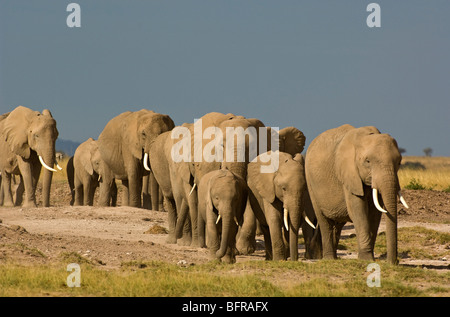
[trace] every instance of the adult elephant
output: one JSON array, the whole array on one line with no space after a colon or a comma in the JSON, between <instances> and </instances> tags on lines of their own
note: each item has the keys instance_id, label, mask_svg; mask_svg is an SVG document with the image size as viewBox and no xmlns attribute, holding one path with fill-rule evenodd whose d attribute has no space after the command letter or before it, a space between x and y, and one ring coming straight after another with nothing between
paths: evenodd
<instances>
[{"instance_id":1,"label":"adult elephant","mask_svg":"<svg viewBox=\"0 0 450 317\"><path fill-rule=\"evenodd\" d=\"M227 263L232 263L236 262L235 253L236 236L239 223L242 223L244 212L246 208L248 191L246 181L225 168L211 172L203 176L198 186L198 209L199 215L198 219L199 237L199 244L204 247L206 242L212 258L222 259ZM206 224L207 239L205 239L205 222Z\"/></svg>"},{"instance_id":2,"label":"adult elephant","mask_svg":"<svg viewBox=\"0 0 450 317\"><path fill-rule=\"evenodd\" d=\"M273 162L263 163L261 155L253 162L248 165L248 176L247 181L249 189L249 198L253 211L261 226L264 236L266 251L266 259L271 260L286 260L289 254L292 261L298 261L298 232L305 216L303 210L303 202L306 189L306 184L304 170L304 159L301 154L297 154L293 157L289 153L281 152L274 152L278 157L278 167L270 171L262 169L270 167ZM290 236L284 237L288 231ZM289 241L289 245L285 241Z\"/></svg>"},{"instance_id":3,"label":"adult elephant","mask_svg":"<svg viewBox=\"0 0 450 317\"><path fill-rule=\"evenodd\" d=\"M93 207L95 190L103 179L104 178L112 178L111 172L102 158L99 151L97 142L92 138L90 138L79 145L74 154L73 160L69 160L67 168L68 173L68 181L74 194L73 200L75 206L79 206L84 205ZM113 181L111 191L111 206L115 206L117 201L117 189L115 181ZM68 171L74 171L71 173Z\"/></svg>"},{"instance_id":4,"label":"adult elephant","mask_svg":"<svg viewBox=\"0 0 450 317\"><path fill-rule=\"evenodd\" d=\"M190 219L189 225L192 229L192 244L198 247L197 208L197 191L196 186L204 175L212 171L225 167L245 180L250 154L249 148L256 143L256 150L258 145L259 128L265 126L260 120L247 118L229 113L227 114L213 112L204 115L194 123L173 130L177 139L181 138L186 146L180 147L180 141L173 142L172 147L181 160L174 163L171 169L177 175L177 179L180 183L184 197L182 201L186 203L182 205L177 204L177 238L181 238L182 229L185 228L185 220ZM227 144L227 130L231 132L230 140ZM250 218L244 225L252 222ZM247 213L251 217L251 213Z\"/></svg>"},{"instance_id":5,"label":"adult elephant","mask_svg":"<svg viewBox=\"0 0 450 317\"><path fill-rule=\"evenodd\" d=\"M195 124L191 123L186 123L173 129L171 132L162 134L157 137L150 150L150 165L156 179L160 187L164 197L165 206L168 212L169 224L169 235L166 243L177 243L177 239L181 245L191 245L198 246L198 240L197 219L198 215L197 206L197 192L194 185L195 169L194 155L196 147L195 143L199 139L203 142L203 134L206 129L218 127L222 121L234 119L236 116L232 114L224 114L216 112L211 112L203 116ZM220 168L220 163L211 162L215 167L213 170Z\"/></svg>"},{"instance_id":6,"label":"adult elephant","mask_svg":"<svg viewBox=\"0 0 450 317\"><path fill-rule=\"evenodd\" d=\"M58 171L52 167L56 164L55 157L55 142L58 136L58 131L56 127L56 123L49 110L45 109L41 113L22 106L19 106L11 112L3 115L0 119L0 167L2 172L4 195L4 206L14 206L11 190L11 174L21 175L25 194L25 198L23 201L23 207L37 207L35 193L41 170L41 166L44 166L42 195L44 208L50 206L50 192L53 172ZM62 168L57 165L58 169Z\"/></svg>"},{"instance_id":7,"label":"adult elephant","mask_svg":"<svg viewBox=\"0 0 450 317\"><path fill-rule=\"evenodd\" d=\"M172 131L161 133L150 146L149 158L152 171L164 198L165 206L164 206L168 213L168 220L169 232L166 242L170 244L177 243L176 224L180 222L180 210L184 210L184 214L188 214L188 199L194 199L194 197L189 197L190 188L189 179L186 186L180 176L184 173L185 168L189 172L189 164L184 162L176 163L172 158L171 152L174 145L179 139L172 137ZM183 245L187 245L191 244L191 231L189 222L187 229L185 227L184 237L179 243ZM192 204L196 211L197 202L195 200ZM189 124L183 124L183 128L189 126ZM183 234L179 233L180 239Z\"/></svg>"},{"instance_id":8,"label":"adult elephant","mask_svg":"<svg viewBox=\"0 0 450 317\"><path fill-rule=\"evenodd\" d=\"M125 186L123 204L134 207L141 207L142 177L147 174L151 170L148 166L148 155L151 144L157 136L164 132L171 130L174 126L174 122L168 115L156 113L150 110L143 109L135 112L127 111L117 116L109 121L100 135L97 142L100 153L104 161L112 172L113 176L106 177L100 184L100 194L99 205L108 206L111 194L110 190L114 177L120 179Z\"/></svg>"},{"instance_id":9,"label":"adult elephant","mask_svg":"<svg viewBox=\"0 0 450 317\"><path fill-rule=\"evenodd\" d=\"M314 139L308 149L306 157L306 178L310 196L318 221L321 233L324 258L337 258L336 251L342 227L348 221L352 221L355 227L358 244L358 257L361 259L374 260L374 246L382 213L386 213L387 261L394 264L398 262L397 257L397 196L406 205L400 193L400 188L397 174L401 160L396 140L387 134L381 134L377 128L371 126L358 128L349 125L344 125L337 128L327 130Z\"/></svg>"}]
</instances>

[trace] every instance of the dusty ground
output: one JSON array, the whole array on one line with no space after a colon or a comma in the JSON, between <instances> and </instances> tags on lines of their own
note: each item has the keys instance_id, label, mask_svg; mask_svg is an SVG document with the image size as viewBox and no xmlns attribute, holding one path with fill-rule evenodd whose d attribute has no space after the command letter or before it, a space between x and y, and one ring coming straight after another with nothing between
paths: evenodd
<instances>
[{"instance_id":1,"label":"dusty ground","mask_svg":"<svg viewBox=\"0 0 450 317\"><path fill-rule=\"evenodd\" d=\"M19 207L11 208L0 208L0 261L13 260L22 263L47 263L61 259L66 254L73 252L106 269L119 267L124 262L135 260L149 261L154 260L185 264L196 263L204 263L208 261L208 252L204 249L164 243L168 234L159 234L145 233L154 226L167 227L167 213L128 207L71 207L68 203L70 199L66 185L56 183L52 189L55 194L52 198L53 207L27 209ZM399 204L399 227L421 226L443 232L450 233L450 193L431 191L406 191L402 192L411 207L407 210ZM408 257L400 259L400 263L424 266L445 271L450 270L450 257L437 260L419 260ZM259 249L251 256L238 256L236 261L263 260L264 254L262 237L258 237ZM344 239L354 233L354 227L350 223L345 226L342 237ZM338 256L345 258L356 258L357 254L339 249ZM303 255L303 245L299 245L300 259ZM385 229L382 221L379 232ZM437 246L448 250L448 245Z\"/></svg>"}]
</instances>

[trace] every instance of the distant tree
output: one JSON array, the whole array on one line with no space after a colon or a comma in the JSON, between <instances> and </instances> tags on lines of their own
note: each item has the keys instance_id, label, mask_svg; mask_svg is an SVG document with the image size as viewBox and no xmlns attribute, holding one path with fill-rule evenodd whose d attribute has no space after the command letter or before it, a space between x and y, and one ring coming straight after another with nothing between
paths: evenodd
<instances>
[{"instance_id":1,"label":"distant tree","mask_svg":"<svg viewBox=\"0 0 450 317\"><path fill-rule=\"evenodd\" d=\"M423 151L425 154L425 156L430 157L431 157L432 149L430 147L426 147L428 148L423 149Z\"/></svg>"},{"instance_id":2,"label":"distant tree","mask_svg":"<svg viewBox=\"0 0 450 317\"><path fill-rule=\"evenodd\" d=\"M406 149L399 147L399 151L401 155L402 154L406 153Z\"/></svg>"}]
</instances>

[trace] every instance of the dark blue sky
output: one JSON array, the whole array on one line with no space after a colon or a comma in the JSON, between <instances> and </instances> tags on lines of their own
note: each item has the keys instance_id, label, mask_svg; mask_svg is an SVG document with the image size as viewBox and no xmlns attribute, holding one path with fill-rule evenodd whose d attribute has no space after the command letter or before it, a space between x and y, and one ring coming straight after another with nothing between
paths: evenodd
<instances>
[{"instance_id":1,"label":"dark blue sky","mask_svg":"<svg viewBox=\"0 0 450 317\"><path fill-rule=\"evenodd\" d=\"M376 1L381 7L381 28L368 28L366 6L373 1L227 0L154 0L12 1L0 0L0 112L4 113L22 104L38 111L49 107L57 121L60 138L82 142L90 137L96 138L110 119L125 111L146 108L170 115L176 123L190 122L210 111L230 112L260 119L268 126L280 127L295 126L305 133L308 145L320 132L348 123L357 126L373 125L396 138L400 146L407 150L406 155L423 155L423 148L432 147L434 156L450 156L450 18L450 1ZM81 5L81 28L68 28L66 7L71 1Z\"/></svg>"}]
</instances>

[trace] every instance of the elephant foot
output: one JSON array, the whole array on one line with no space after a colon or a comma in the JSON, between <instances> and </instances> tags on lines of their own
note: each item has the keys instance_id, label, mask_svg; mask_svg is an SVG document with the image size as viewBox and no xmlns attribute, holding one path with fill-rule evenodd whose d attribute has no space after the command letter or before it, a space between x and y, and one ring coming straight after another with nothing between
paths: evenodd
<instances>
[{"instance_id":1,"label":"elephant foot","mask_svg":"<svg viewBox=\"0 0 450 317\"><path fill-rule=\"evenodd\" d=\"M177 240L174 234L172 235L169 234L169 235L166 240L166 244L176 244L177 242Z\"/></svg>"},{"instance_id":2,"label":"elephant foot","mask_svg":"<svg viewBox=\"0 0 450 317\"><path fill-rule=\"evenodd\" d=\"M256 246L251 244L241 245L243 244L238 244L236 245L236 249L238 253L238 254L243 255L248 255L254 253L256 249Z\"/></svg>"},{"instance_id":3,"label":"elephant foot","mask_svg":"<svg viewBox=\"0 0 450 317\"><path fill-rule=\"evenodd\" d=\"M331 254L327 253L329 254L324 254L323 257L324 260L332 260L337 259L337 255L333 253Z\"/></svg>"},{"instance_id":4,"label":"elephant foot","mask_svg":"<svg viewBox=\"0 0 450 317\"><path fill-rule=\"evenodd\" d=\"M223 263L232 264L236 263L236 257L234 256L230 256L226 255L221 259Z\"/></svg>"},{"instance_id":5,"label":"elephant foot","mask_svg":"<svg viewBox=\"0 0 450 317\"><path fill-rule=\"evenodd\" d=\"M190 245L190 246L195 247L199 247L199 243L200 245L198 238L192 238Z\"/></svg>"},{"instance_id":6,"label":"elephant foot","mask_svg":"<svg viewBox=\"0 0 450 317\"><path fill-rule=\"evenodd\" d=\"M27 208L36 208L37 206L37 204L33 201L29 202L28 200L28 202L24 202L22 206L22 207Z\"/></svg>"},{"instance_id":7,"label":"elephant foot","mask_svg":"<svg viewBox=\"0 0 450 317\"><path fill-rule=\"evenodd\" d=\"M191 237L184 237L186 236L182 237L182 238L177 240L177 244L181 246L191 246L191 241L192 243Z\"/></svg>"},{"instance_id":8,"label":"elephant foot","mask_svg":"<svg viewBox=\"0 0 450 317\"><path fill-rule=\"evenodd\" d=\"M358 259L363 260L374 261L374 257L373 252L368 251L370 252L359 251L358 254Z\"/></svg>"},{"instance_id":9,"label":"elephant foot","mask_svg":"<svg viewBox=\"0 0 450 317\"><path fill-rule=\"evenodd\" d=\"M14 207L14 203L11 201L6 201L3 203L3 207Z\"/></svg>"}]
</instances>

